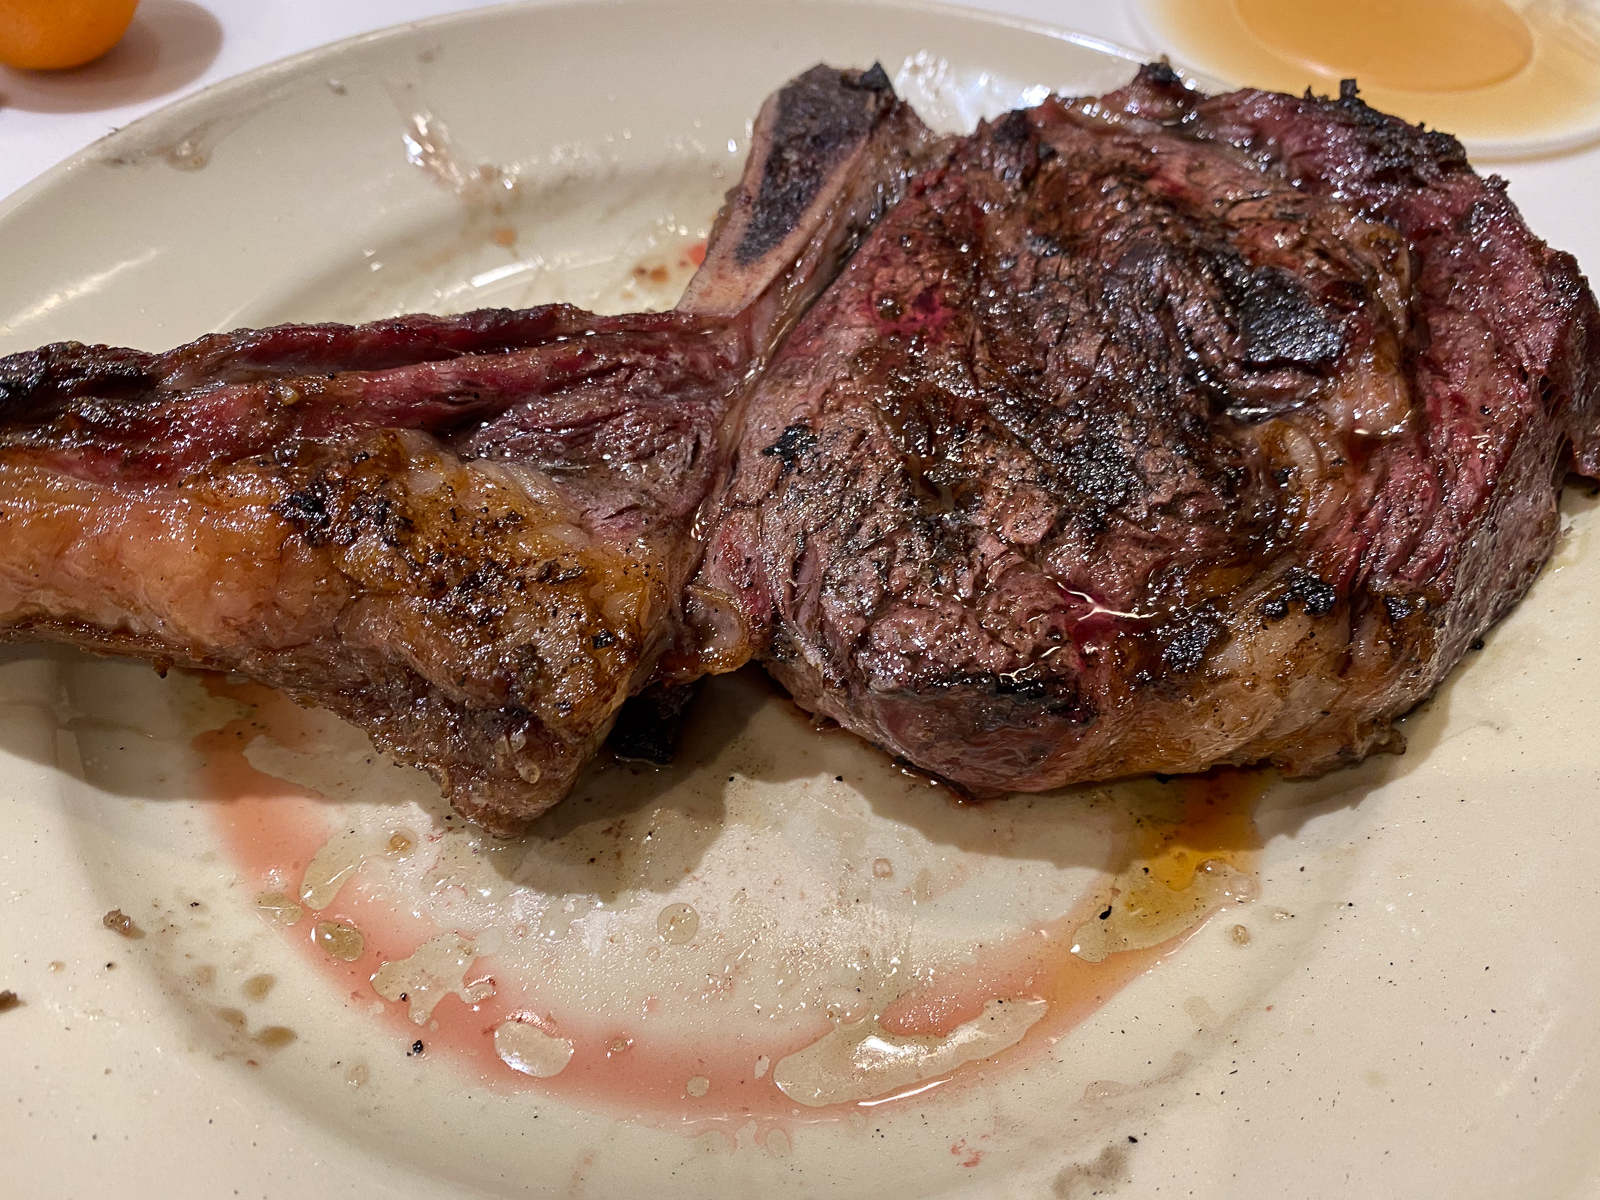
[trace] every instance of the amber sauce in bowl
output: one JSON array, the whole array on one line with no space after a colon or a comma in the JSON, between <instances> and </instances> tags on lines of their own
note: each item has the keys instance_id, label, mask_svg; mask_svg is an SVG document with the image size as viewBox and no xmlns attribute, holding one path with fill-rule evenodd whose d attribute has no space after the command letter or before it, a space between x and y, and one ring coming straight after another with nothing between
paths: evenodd
<instances>
[{"instance_id":1,"label":"amber sauce in bowl","mask_svg":"<svg viewBox=\"0 0 1600 1200\"><path fill-rule=\"evenodd\" d=\"M1309 87L1318 94L1337 94L1341 79L1356 78L1362 97L1375 107L1458 135L1478 158L1512 158L1559 152L1600 138L1600 4L1588 0L1141 0L1140 11L1156 45L1168 50L1176 62L1231 83L1297 93Z\"/></svg>"}]
</instances>

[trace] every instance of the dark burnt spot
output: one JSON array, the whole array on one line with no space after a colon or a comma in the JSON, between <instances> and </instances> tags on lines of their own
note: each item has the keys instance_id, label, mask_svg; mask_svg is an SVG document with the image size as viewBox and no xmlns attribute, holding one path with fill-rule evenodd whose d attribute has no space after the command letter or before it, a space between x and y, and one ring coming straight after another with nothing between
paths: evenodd
<instances>
[{"instance_id":1,"label":"dark burnt spot","mask_svg":"<svg viewBox=\"0 0 1600 1200\"><path fill-rule=\"evenodd\" d=\"M1355 79L1341 80L1339 99L1335 101L1319 101L1307 91L1307 105L1325 105L1327 113L1362 135L1362 151L1367 160L1367 174L1370 183L1402 187L1424 186L1450 172L1469 168L1466 151L1454 136L1435 130L1425 130L1372 108L1360 96Z\"/></svg>"},{"instance_id":2,"label":"dark burnt spot","mask_svg":"<svg viewBox=\"0 0 1600 1200\"><path fill-rule=\"evenodd\" d=\"M1300 602L1309 616L1316 617L1324 616L1332 611L1338 600L1337 592L1332 586L1316 575L1297 568L1289 574L1289 593L1292 598Z\"/></svg>"},{"instance_id":3,"label":"dark burnt spot","mask_svg":"<svg viewBox=\"0 0 1600 1200\"><path fill-rule=\"evenodd\" d=\"M1098 421L1076 439L1062 448L1061 458L1072 490L1089 504L1097 520L1104 520L1104 515L1124 505L1140 486L1141 481L1128 448L1112 429L1097 426Z\"/></svg>"},{"instance_id":4,"label":"dark burnt spot","mask_svg":"<svg viewBox=\"0 0 1600 1200\"><path fill-rule=\"evenodd\" d=\"M1036 667L1025 666L1012 672L980 671L953 672L930 677L921 685L930 691L944 693L966 693L980 702L970 710L973 730L989 731L1011 727L1015 722L1018 709L1033 712L1043 712L1084 726L1092 723L1096 713L1074 678L1040 672Z\"/></svg>"},{"instance_id":5,"label":"dark burnt spot","mask_svg":"<svg viewBox=\"0 0 1600 1200\"><path fill-rule=\"evenodd\" d=\"M1417 609L1413 596L1392 594L1383 596L1383 604L1390 622L1397 623L1410 616Z\"/></svg>"},{"instance_id":6,"label":"dark burnt spot","mask_svg":"<svg viewBox=\"0 0 1600 1200\"><path fill-rule=\"evenodd\" d=\"M1469 168L1469 161L1464 147L1455 136L1438 130L1425 130L1420 133L1418 140L1424 149L1420 157L1441 167ZM1491 177L1488 182L1492 185L1496 177Z\"/></svg>"},{"instance_id":7,"label":"dark burnt spot","mask_svg":"<svg viewBox=\"0 0 1600 1200\"><path fill-rule=\"evenodd\" d=\"M555 585L570 583L583 577L586 569L578 563L563 563L556 560L548 560L540 565L533 577L536 582Z\"/></svg>"},{"instance_id":8,"label":"dark burnt spot","mask_svg":"<svg viewBox=\"0 0 1600 1200\"><path fill-rule=\"evenodd\" d=\"M1039 699L1045 697L1051 689L1049 682L1042 677L1018 671L992 674L984 678L985 689L996 695L1024 699Z\"/></svg>"},{"instance_id":9,"label":"dark burnt spot","mask_svg":"<svg viewBox=\"0 0 1600 1200\"><path fill-rule=\"evenodd\" d=\"M355 481L341 478L337 471L319 472L301 488L291 493L272 507L271 511L294 525L309 546L348 546L364 535L375 534L390 549L402 546L414 531L414 524L382 490L361 487Z\"/></svg>"},{"instance_id":10,"label":"dark burnt spot","mask_svg":"<svg viewBox=\"0 0 1600 1200\"><path fill-rule=\"evenodd\" d=\"M507 573L501 564L490 561L465 574L456 584L449 597L452 608L460 619L467 620L476 628L489 628L509 613L509 606L503 599L506 591Z\"/></svg>"},{"instance_id":11,"label":"dark burnt spot","mask_svg":"<svg viewBox=\"0 0 1600 1200\"><path fill-rule=\"evenodd\" d=\"M1025 187L1032 181L1039 167L1038 136L1025 111L1014 110L993 121L983 142L982 162L997 178L1009 185Z\"/></svg>"},{"instance_id":12,"label":"dark burnt spot","mask_svg":"<svg viewBox=\"0 0 1600 1200\"><path fill-rule=\"evenodd\" d=\"M1322 617L1333 611L1339 598L1335 588L1315 574L1298 567L1288 572L1282 590L1261 605L1260 612L1270 620L1282 620L1288 613L1291 604L1300 604L1309 617Z\"/></svg>"},{"instance_id":13,"label":"dark burnt spot","mask_svg":"<svg viewBox=\"0 0 1600 1200\"><path fill-rule=\"evenodd\" d=\"M1145 63L1140 69L1137 77L1138 81L1162 87L1183 86L1182 78L1167 60Z\"/></svg>"},{"instance_id":14,"label":"dark burnt spot","mask_svg":"<svg viewBox=\"0 0 1600 1200\"><path fill-rule=\"evenodd\" d=\"M1330 318L1299 283L1277 268L1250 269L1240 258L1230 254L1223 257L1220 274L1224 294L1234 312L1246 362L1255 367L1291 366L1320 371L1335 361L1344 350L1343 323Z\"/></svg>"},{"instance_id":15,"label":"dark burnt spot","mask_svg":"<svg viewBox=\"0 0 1600 1200\"><path fill-rule=\"evenodd\" d=\"M1477 239L1488 235L1497 221L1503 214L1503 203L1497 203L1495 199L1486 198L1475 201L1456 217L1452 223L1453 232L1464 238Z\"/></svg>"},{"instance_id":16,"label":"dark burnt spot","mask_svg":"<svg viewBox=\"0 0 1600 1200\"><path fill-rule=\"evenodd\" d=\"M604 649L609 647L617 641L616 635L611 630L602 630L591 637L591 646L595 649Z\"/></svg>"},{"instance_id":17,"label":"dark burnt spot","mask_svg":"<svg viewBox=\"0 0 1600 1200\"><path fill-rule=\"evenodd\" d=\"M880 62L875 62L870 68L856 76L846 72L841 79L841 86L848 89L893 94L892 82Z\"/></svg>"},{"instance_id":18,"label":"dark burnt spot","mask_svg":"<svg viewBox=\"0 0 1600 1200\"><path fill-rule=\"evenodd\" d=\"M0 361L0 407L7 409L20 404L43 386L49 378L50 363L43 349L13 354Z\"/></svg>"},{"instance_id":19,"label":"dark burnt spot","mask_svg":"<svg viewBox=\"0 0 1600 1200\"><path fill-rule=\"evenodd\" d=\"M896 102L886 73L876 63L871 70L854 76L818 65L781 89L776 100L777 110L771 133L771 151L762 166L761 180L748 226L733 256L739 265L751 264L780 245L818 194L830 174L868 135L877 121Z\"/></svg>"},{"instance_id":20,"label":"dark burnt spot","mask_svg":"<svg viewBox=\"0 0 1600 1200\"><path fill-rule=\"evenodd\" d=\"M1162 643L1161 661L1168 671L1177 675L1190 674L1200 667L1209 653L1226 639L1226 629L1213 609L1207 606L1162 629L1160 636Z\"/></svg>"},{"instance_id":21,"label":"dark burnt spot","mask_svg":"<svg viewBox=\"0 0 1600 1200\"><path fill-rule=\"evenodd\" d=\"M376 532L385 545L393 548L401 545L405 535L412 531L413 523L408 518L398 512L390 499L380 493L366 492L355 496L350 503L347 535L340 542L352 541L359 530Z\"/></svg>"},{"instance_id":22,"label":"dark burnt spot","mask_svg":"<svg viewBox=\"0 0 1600 1200\"><path fill-rule=\"evenodd\" d=\"M783 621L781 615L775 611L771 619L771 631L766 652L767 657L774 661L782 663L794 661L799 658L799 649L795 644L788 625Z\"/></svg>"},{"instance_id":23,"label":"dark burnt spot","mask_svg":"<svg viewBox=\"0 0 1600 1200\"><path fill-rule=\"evenodd\" d=\"M308 545L315 547L326 545L332 525L328 502L328 491L325 481L317 480L301 490L292 493L271 507L271 511L295 526Z\"/></svg>"},{"instance_id":24,"label":"dark burnt spot","mask_svg":"<svg viewBox=\"0 0 1600 1200\"><path fill-rule=\"evenodd\" d=\"M817 444L816 434L806 425L797 424L788 426L774 443L762 450L762 456L779 458L783 466L783 474L787 474L797 469L800 456L811 452Z\"/></svg>"}]
</instances>

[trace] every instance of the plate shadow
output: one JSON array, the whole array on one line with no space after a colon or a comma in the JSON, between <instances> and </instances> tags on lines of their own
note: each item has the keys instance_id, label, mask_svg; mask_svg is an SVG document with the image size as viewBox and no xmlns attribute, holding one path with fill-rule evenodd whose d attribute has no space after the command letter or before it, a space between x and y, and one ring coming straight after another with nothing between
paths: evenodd
<instances>
[{"instance_id":1,"label":"plate shadow","mask_svg":"<svg viewBox=\"0 0 1600 1200\"><path fill-rule=\"evenodd\" d=\"M190 0L143 0L125 36L108 53L84 66L60 71L32 71L0 67L0 106L35 113L85 113L109 110L166 96L199 78L217 57L223 42L223 27L209 11Z\"/></svg>"}]
</instances>

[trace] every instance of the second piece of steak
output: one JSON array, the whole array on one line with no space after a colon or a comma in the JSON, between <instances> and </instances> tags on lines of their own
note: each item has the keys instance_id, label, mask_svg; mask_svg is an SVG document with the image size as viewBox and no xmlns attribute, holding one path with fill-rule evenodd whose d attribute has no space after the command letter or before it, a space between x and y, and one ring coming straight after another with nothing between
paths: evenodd
<instances>
[{"instance_id":1,"label":"second piece of steak","mask_svg":"<svg viewBox=\"0 0 1600 1200\"><path fill-rule=\"evenodd\" d=\"M1044 789L1075 781L1269 760L1291 774L1313 773L1400 742L1390 722L1431 692L1473 639L1523 595L1558 534L1557 492L1568 468L1600 476L1600 317L1574 262L1530 234L1498 182L1475 175L1456 141L1369 110L1350 89L1337 101L1246 91L1206 98L1151 66L1128 89L1093 101L1052 101L987 125L915 184L792 335L755 393L704 568L697 602L718 613L716 661L756 654L798 701L925 769L975 789Z\"/></svg>"}]
</instances>

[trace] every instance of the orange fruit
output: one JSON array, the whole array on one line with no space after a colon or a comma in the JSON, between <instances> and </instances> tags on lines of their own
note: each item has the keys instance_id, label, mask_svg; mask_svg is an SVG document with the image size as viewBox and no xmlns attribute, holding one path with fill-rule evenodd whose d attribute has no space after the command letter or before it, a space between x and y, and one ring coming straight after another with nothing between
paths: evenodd
<instances>
[{"instance_id":1,"label":"orange fruit","mask_svg":"<svg viewBox=\"0 0 1600 1200\"><path fill-rule=\"evenodd\" d=\"M106 53L121 39L132 19L139 0L0 0L0 61L10 66L31 69L59 69L80 66Z\"/></svg>"}]
</instances>

